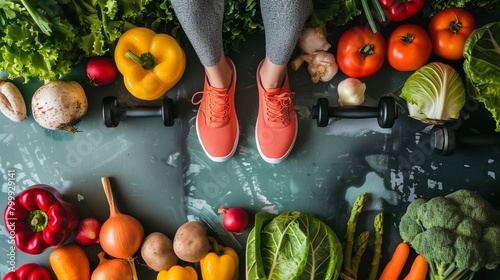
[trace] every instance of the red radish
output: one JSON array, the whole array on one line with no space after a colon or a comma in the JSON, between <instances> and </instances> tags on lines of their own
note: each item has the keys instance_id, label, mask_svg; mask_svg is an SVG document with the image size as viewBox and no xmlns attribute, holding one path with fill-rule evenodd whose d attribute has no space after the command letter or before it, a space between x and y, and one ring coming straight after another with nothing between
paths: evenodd
<instances>
[{"instance_id":1,"label":"red radish","mask_svg":"<svg viewBox=\"0 0 500 280\"><path fill-rule=\"evenodd\" d=\"M223 214L223 225L225 229L236 234L241 234L246 228L249 222L249 218L248 213L244 210L240 208L235 207L226 209L222 205L218 210L218 214Z\"/></svg>"},{"instance_id":2,"label":"red radish","mask_svg":"<svg viewBox=\"0 0 500 280\"><path fill-rule=\"evenodd\" d=\"M101 223L95 218L86 218L81 220L79 224L75 230L75 239L76 243L82 246L87 246L99 243L99 232L101 227Z\"/></svg>"},{"instance_id":3,"label":"red radish","mask_svg":"<svg viewBox=\"0 0 500 280\"><path fill-rule=\"evenodd\" d=\"M96 87L107 85L113 82L116 78L118 73L115 65L113 61L106 57L93 57L87 62L86 71L91 84Z\"/></svg>"}]
</instances>

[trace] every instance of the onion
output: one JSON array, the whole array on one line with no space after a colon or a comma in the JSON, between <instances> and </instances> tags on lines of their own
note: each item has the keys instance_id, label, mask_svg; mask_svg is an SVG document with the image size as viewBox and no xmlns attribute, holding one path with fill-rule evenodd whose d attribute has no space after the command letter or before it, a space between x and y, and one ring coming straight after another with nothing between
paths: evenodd
<instances>
[{"instance_id":1,"label":"onion","mask_svg":"<svg viewBox=\"0 0 500 280\"><path fill-rule=\"evenodd\" d=\"M101 227L101 223L95 218L86 218L80 221L77 227L74 232L75 238L76 243L82 246L87 246L99 243L99 232Z\"/></svg>"},{"instance_id":2,"label":"onion","mask_svg":"<svg viewBox=\"0 0 500 280\"><path fill-rule=\"evenodd\" d=\"M86 68L87 76L91 85L98 87L110 84L116 79L118 73L115 65L113 61L106 57L95 57L90 59L87 63Z\"/></svg>"},{"instance_id":3,"label":"onion","mask_svg":"<svg viewBox=\"0 0 500 280\"><path fill-rule=\"evenodd\" d=\"M114 202L110 181L108 177L104 177L101 179L104 191L110 207L110 216L102 225L99 235L100 244L102 248L107 254L116 258L126 259L130 262L134 276L133 280L137 279L134 262L132 257L140 248L144 235L144 229L141 223L133 217L119 212Z\"/></svg>"},{"instance_id":4,"label":"onion","mask_svg":"<svg viewBox=\"0 0 500 280\"><path fill-rule=\"evenodd\" d=\"M129 280L133 279L133 273L130 264L123 260L119 259L106 259L104 256L106 252L100 252L98 255L100 261L98 265L92 273L91 280Z\"/></svg>"},{"instance_id":5,"label":"onion","mask_svg":"<svg viewBox=\"0 0 500 280\"><path fill-rule=\"evenodd\" d=\"M327 82L331 80L338 72L338 66L332 53L325 51L318 51L311 54L304 56L304 60L308 63L308 70L311 76L312 83L316 83L320 81Z\"/></svg>"},{"instance_id":6,"label":"onion","mask_svg":"<svg viewBox=\"0 0 500 280\"><path fill-rule=\"evenodd\" d=\"M338 93L339 97L339 103L341 106L348 105L361 105L364 101L364 95L366 88L366 84L355 78L347 78L340 82L337 88Z\"/></svg>"},{"instance_id":7,"label":"onion","mask_svg":"<svg viewBox=\"0 0 500 280\"><path fill-rule=\"evenodd\" d=\"M226 209L222 206L218 208L218 213L223 214L223 225L225 229L233 233L237 234L241 234L246 228L249 222L249 218L248 213L244 210L240 208L235 207Z\"/></svg>"}]
</instances>

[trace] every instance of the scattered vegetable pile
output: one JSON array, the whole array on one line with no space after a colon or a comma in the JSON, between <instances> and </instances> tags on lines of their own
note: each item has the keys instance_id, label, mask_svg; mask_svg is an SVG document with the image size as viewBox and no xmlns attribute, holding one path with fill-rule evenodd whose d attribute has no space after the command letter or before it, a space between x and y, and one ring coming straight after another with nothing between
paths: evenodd
<instances>
[{"instance_id":1,"label":"scattered vegetable pile","mask_svg":"<svg viewBox=\"0 0 500 280\"><path fill-rule=\"evenodd\" d=\"M475 272L482 268L495 269L500 263L500 213L496 210L482 197L477 193L473 191L462 189L444 196L434 197L428 200L421 198L413 201L408 207L399 224L400 234L403 240L408 243L429 262L429 274L431 280L448 280L471 279Z\"/></svg>"}]
</instances>

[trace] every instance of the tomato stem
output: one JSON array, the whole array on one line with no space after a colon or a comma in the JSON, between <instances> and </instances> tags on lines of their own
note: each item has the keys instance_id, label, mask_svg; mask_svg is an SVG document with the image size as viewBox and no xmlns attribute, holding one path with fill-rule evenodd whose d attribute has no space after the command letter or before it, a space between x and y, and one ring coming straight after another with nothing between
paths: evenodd
<instances>
[{"instance_id":1,"label":"tomato stem","mask_svg":"<svg viewBox=\"0 0 500 280\"><path fill-rule=\"evenodd\" d=\"M412 42L415 38L413 34L409 33L408 32L405 36L401 36L397 37L405 44L403 45L408 45L412 43Z\"/></svg>"},{"instance_id":2,"label":"tomato stem","mask_svg":"<svg viewBox=\"0 0 500 280\"><path fill-rule=\"evenodd\" d=\"M459 21L458 17L454 12L455 20L455 21L450 22L450 23L447 29L456 34L460 31L462 27L462 23Z\"/></svg>"},{"instance_id":3,"label":"tomato stem","mask_svg":"<svg viewBox=\"0 0 500 280\"><path fill-rule=\"evenodd\" d=\"M375 54L374 53L374 45L372 44L368 44L363 46L359 49L359 52L362 56L364 60L367 56Z\"/></svg>"}]
</instances>

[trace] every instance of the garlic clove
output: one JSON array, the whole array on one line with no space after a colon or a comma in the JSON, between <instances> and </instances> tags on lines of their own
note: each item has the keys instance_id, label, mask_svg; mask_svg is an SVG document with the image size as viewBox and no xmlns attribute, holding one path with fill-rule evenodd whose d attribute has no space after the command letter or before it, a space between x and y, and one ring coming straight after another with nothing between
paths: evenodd
<instances>
[{"instance_id":1,"label":"garlic clove","mask_svg":"<svg viewBox=\"0 0 500 280\"><path fill-rule=\"evenodd\" d=\"M0 80L0 111L8 118L12 121L16 122L20 122L27 118L27 110L25 102L21 93L17 87L12 83L8 81L4 80Z\"/></svg>"}]
</instances>

